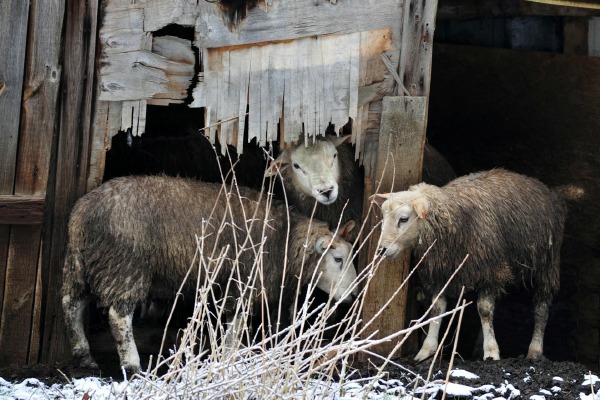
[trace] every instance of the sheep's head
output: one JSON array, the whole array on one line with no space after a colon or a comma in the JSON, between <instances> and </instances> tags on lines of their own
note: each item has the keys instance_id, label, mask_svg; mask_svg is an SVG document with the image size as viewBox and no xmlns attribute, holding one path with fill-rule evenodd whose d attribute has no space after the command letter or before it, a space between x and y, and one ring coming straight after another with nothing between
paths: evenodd
<instances>
[{"instance_id":1,"label":"sheep's head","mask_svg":"<svg viewBox=\"0 0 600 400\"><path fill-rule=\"evenodd\" d=\"M341 299L345 302L350 302L357 294L358 289L353 287L357 274L352 261L352 245L345 240L356 224L354 221L350 221L343 225L339 230L337 235L330 234L319 237L315 243L315 249L322 257L317 272L318 276L317 287L333 296L336 301Z\"/></svg>"},{"instance_id":2,"label":"sheep's head","mask_svg":"<svg viewBox=\"0 0 600 400\"><path fill-rule=\"evenodd\" d=\"M415 191L406 191L394 193L378 194L371 196L371 200L381 207L383 215L382 230L378 245L378 253L386 257L394 258L403 250L412 247L418 239L419 235L419 219L425 219L429 206L429 201L419 190Z\"/></svg>"},{"instance_id":3,"label":"sheep's head","mask_svg":"<svg viewBox=\"0 0 600 400\"><path fill-rule=\"evenodd\" d=\"M265 175L270 176L277 174L277 170L282 171L291 166L292 183L295 188L323 204L329 205L336 201L338 194L338 184L340 177L340 168L337 147L350 138L350 134L342 137L328 136L324 139L320 139L309 145L300 144L290 150L284 150L278 158L272 162Z\"/></svg>"}]
</instances>

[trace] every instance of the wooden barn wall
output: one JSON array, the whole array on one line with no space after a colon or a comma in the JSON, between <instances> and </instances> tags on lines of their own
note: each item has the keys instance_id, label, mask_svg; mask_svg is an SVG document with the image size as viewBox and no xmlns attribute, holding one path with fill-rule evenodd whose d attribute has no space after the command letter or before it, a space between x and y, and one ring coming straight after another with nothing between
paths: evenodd
<instances>
[{"instance_id":1,"label":"wooden barn wall","mask_svg":"<svg viewBox=\"0 0 600 400\"><path fill-rule=\"evenodd\" d=\"M0 45L0 116L0 194L3 207L0 219L0 362L29 363L38 361L41 341L42 303L47 282L43 281L42 236L47 225L43 223L43 210L49 174L57 112L56 107L61 74L60 56L64 1L56 1L2 2L0 13L1 36Z\"/></svg>"},{"instance_id":2,"label":"wooden barn wall","mask_svg":"<svg viewBox=\"0 0 600 400\"><path fill-rule=\"evenodd\" d=\"M62 259L67 215L75 199L84 192L88 161L88 143L92 106L92 95L98 3L59 0L33 1L7 1L0 3L0 71L0 364L23 364L64 359L69 357L59 298Z\"/></svg>"},{"instance_id":3,"label":"wooden barn wall","mask_svg":"<svg viewBox=\"0 0 600 400\"><path fill-rule=\"evenodd\" d=\"M428 136L431 142L442 151L460 174L496 167L503 167L538 178L550 186L573 184L585 190L585 197L577 202L570 202L562 254L561 290L555 300L546 334L546 354L551 359L575 359L592 367L598 368L600 337L600 201L600 159L597 154L600 147L600 59L592 57L441 44L437 43L434 50ZM513 309L512 318L522 322L506 321L511 326L509 336L497 332L501 349L525 353L531 332L529 309ZM499 305L497 309L500 316L503 306ZM501 330L502 322L497 322L497 329Z\"/></svg>"}]
</instances>

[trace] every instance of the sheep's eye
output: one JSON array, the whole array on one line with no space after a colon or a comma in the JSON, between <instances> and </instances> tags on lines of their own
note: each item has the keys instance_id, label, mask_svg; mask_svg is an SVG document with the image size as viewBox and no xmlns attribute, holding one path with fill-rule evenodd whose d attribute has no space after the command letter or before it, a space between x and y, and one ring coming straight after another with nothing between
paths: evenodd
<instances>
[{"instance_id":1,"label":"sheep's eye","mask_svg":"<svg viewBox=\"0 0 600 400\"><path fill-rule=\"evenodd\" d=\"M334 261L337 263L341 263L343 262L343 258L341 257L334 257Z\"/></svg>"},{"instance_id":2,"label":"sheep's eye","mask_svg":"<svg viewBox=\"0 0 600 400\"><path fill-rule=\"evenodd\" d=\"M400 217L398 221L398 226L402 225L401 224L405 223L410 219L407 217Z\"/></svg>"},{"instance_id":3,"label":"sheep's eye","mask_svg":"<svg viewBox=\"0 0 600 400\"><path fill-rule=\"evenodd\" d=\"M300 169L300 167L298 163L293 163L293 167L296 169Z\"/></svg>"}]
</instances>

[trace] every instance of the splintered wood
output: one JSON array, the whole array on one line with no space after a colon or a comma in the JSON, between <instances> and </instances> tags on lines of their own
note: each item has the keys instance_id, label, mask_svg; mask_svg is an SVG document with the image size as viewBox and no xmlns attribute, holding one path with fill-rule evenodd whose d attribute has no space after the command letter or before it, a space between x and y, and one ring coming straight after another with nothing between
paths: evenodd
<instances>
[{"instance_id":1,"label":"splintered wood","mask_svg":"<svg viewBox=\"0 0 600 400\"><path fill-rule=\"evenodd\" d=\"M296 0L292 1L272 0L258 2L236 26L228 24L220 6L214 2L191 0L106 0L103 4L103 18L100 36L99 100L122 105L120 113L111 105L111 122L120 117L120 125L115 129L141 135L145 129L147 106L166 105L186 102L191 107L205 107L205 127L211 141L235 146L241 154L245 139L256 139L261 146L279 139L282 144L323 134L330 123L339 129L352 119L352 141L356 146L356 159L373 160L374 149L366 135L378 134L382 97L394 93L394 81L381 58L386 57L393 69L398 67L402 0L380 0L376 6L362 0ZM162 30L178 27L185 27L187 38L166 36ZM194 48L198 48L199 60L194 53ZM368 171L373 162L364 164Z\"/></svg>"},{"instance_id":2,"label":"splintered wood","mask_svg":"<svg viewBox=\"0 0 600 400\"><path fill-rule=\"evenodd\" d=\"M203 53L204 65L203 79L194 90L192 107L206 107L206 121L212 141L218 134L220 142L235 145L241 152L243 143L242 137L246 114L248 115L248 141L257 138L261 146L278 139L278 131L285 142L296 141L303 134L309 137L324 133L330 123L339 129L351 118L355 121L354 128L367 126L361 123L364 103L359 104L359 86L372 83L367 77L366 67L381 64L380 55L391 48L391 30L379 30L368 32L321 36L260 45L208 49ZM379 82L383 80L383 74L376 74ZM358 137L355 130L353 138Z\"/></svg>"}]
</instances>

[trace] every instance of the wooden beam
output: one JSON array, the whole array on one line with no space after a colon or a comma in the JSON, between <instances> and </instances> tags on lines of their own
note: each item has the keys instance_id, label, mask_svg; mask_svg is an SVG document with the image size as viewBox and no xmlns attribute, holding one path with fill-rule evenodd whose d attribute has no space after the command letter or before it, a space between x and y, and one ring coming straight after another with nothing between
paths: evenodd
<instances>
[{"instance_id":1,"label":"wooden beam","mask_svg":"<svg viewBox=\"0 0 600 400\"><path fill-rule=\"evenodd\" d=\"M437 19L461 19L484 18L529 16L560 16L583 17L595 16L600 15L600 10L589 9L573 7L564 7L553 5L535 3L524 0L445 0L440 2L437 15Z\"/></svg>"},{"instance_id":2,"label":"wooden beam","mask_svg":"<svg viewBox=\"0 0 600 400\"><path fill-rule=\"evenodd\" d=\"M396 0L379 0L376 7L372 3L359 0L346 0L337 4L332 4L328 1L297 0L293 1L274 1L270 7L261 1L258 6L248 12L246 19L241 23L237 30L231 31L223 20L218 4L202 1L198 3L199 14L195 28L197 45L202 48L210 48L303 38L333 34L344 34L383 29L398 27L398 17L402 3Z\"/></svg>"},{"instance_id":3,"label":"wooden beam","mask_svg":"<svg viewBox=\"0 0 600 400\"><path fill-rule=\"evenodd\" d=\"M384 97L379 138L379 150L374 184L370 183L369 191L386 192L403 190L421 180L421 176L427 109L427 96L411 97L403 96L401 97ZM410 252L405 252L395 259L385 259L379 266L368 286L364 304L363 321L369 321L383 306L395 291L402 285L410 270ZM384 337L405 328L408 286L403 289L373 322L367 326L365 336L377 331L376 338ZM381 230L376 229L367 244L368 254L366 260L373 260ZM396 341L379 344L372 350L383 355L388 355L401 338ZM371 215L370 226L374 226L377 218Z\"/></svg>"},{"instance_id":4,"label":"wooden beam","mask_svg":"<svg viewBox=\"0 0 600 400\"><path fill-rule=\"evenodd\" d=\"M408 0L404 2L401 51L399 59L398 73L400 80L397 92L410 95L403 98L384 98L384 105L381 118L376 165L372 172L365 177L365 206L370 202L369 197L376 191L396 191L405 189L411 184L418 183L421 179L422 161L427 121L428 96L430 87L433 38L438 1ZM366 305L362 317L363 321L369 321L378 310L377 307L390 298L409 271L409 255L404 254L395 259L384 261L372 280L367 295ZM408 286L405 286L393 303L371 327L371 332L378 330L378 337L384 337L406 327L406 315ZM366 265L372 260L376 250L378 230L360 256L360 265ZM394 347L396 343L383 343L374 350L383 355L387 355ZM374 226L375 221L371 219L367 224L367 231ZM380 182L382 187L376 188Z\"/></svg>"},{"instance_id":5,"label":"wooden beam","mask_svg":"<svg viewBox=\"0 0 600 400\"><path fill-rule=\"evenodd\" d=\"M40 224L43 222L45 201L44 196L16 196L0 195L0 225L25 225Z\"/></svg>"}]
</instances>

